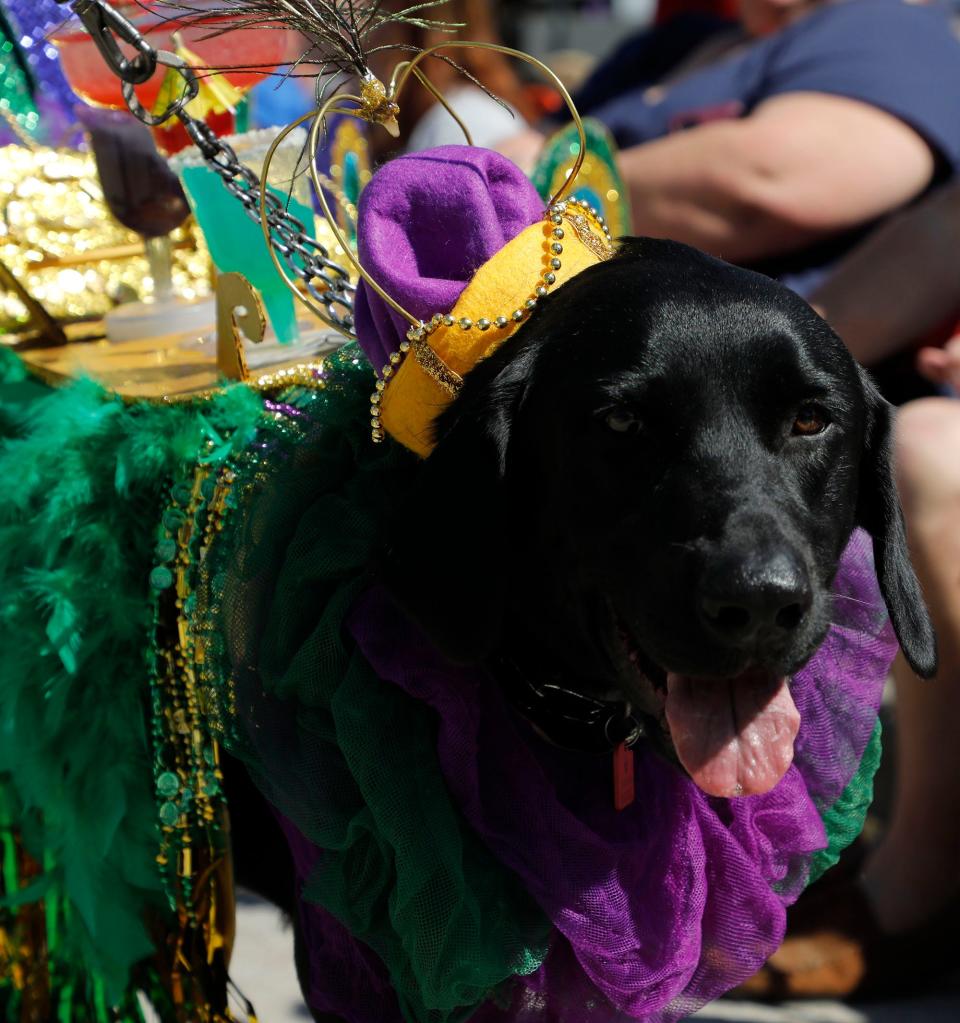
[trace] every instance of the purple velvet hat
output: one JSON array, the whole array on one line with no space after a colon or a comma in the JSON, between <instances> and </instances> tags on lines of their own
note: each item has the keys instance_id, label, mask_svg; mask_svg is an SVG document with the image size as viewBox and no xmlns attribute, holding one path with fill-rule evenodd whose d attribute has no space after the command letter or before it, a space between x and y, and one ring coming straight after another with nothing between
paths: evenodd
<instances>
[{"instance_id":1,"label":"purple velvet hat","mask_svg":"<svg viewBox=\"0 0 960 1023\"><path fill-rule=\"evenodd\" d=\"M520 232L543 216L544 203L528 179L510 160L494 152L470 146L447 146L399 157L379 169L361 195L357 235L360 261L382 288L416 316L425 319L438 310L450 310L477 270ZM358 341L374 367L383 365L405 337L409 324L362 281L354 303Z\"/></svg>"}]
</instances>

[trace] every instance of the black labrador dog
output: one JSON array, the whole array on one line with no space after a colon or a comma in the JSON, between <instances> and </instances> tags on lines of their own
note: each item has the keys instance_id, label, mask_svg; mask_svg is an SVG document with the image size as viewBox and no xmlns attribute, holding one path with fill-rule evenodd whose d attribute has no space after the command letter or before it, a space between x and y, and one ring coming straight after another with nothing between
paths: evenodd
<instances>
[{"instance_id":1,"label":"black labrador dog","mask_svg":"<svg viewBox=\"0 0 960 1023\"><path fill-rule=\"evenodd\" d=\"M395 598L452 660L490 663L542 731L588 747L595 738L569 724L576 712L626 700L648 737L677 758L704 790L724 796L767 791L788 768L798 723L786 680L810 658L827 633L831 612L830 585L853 527L860 524L873 535L880 586L905 657L920 676L936 671L935 636L909 559L890 461L891 409L828 326L795 293L756 273L739 269L676 242L634 238L621 244L617 256L582 273L541 303L527 324L468 375L461 394L436 424L437 447L424 465L403 521L429 523L431 543L393 544L383 571Z\"/></svg>"},{"instance_id":2,"label":"black labrador dog","mask_svg":"<svg viewBox=\"0 0 960 1023\"><path fill-rule=\"evenodd\" d=\"M398 604L454 663L486 663L538 730L563 745L600 750L628 734L610 734L611 721L642 733L713 795L766 792L788 768L798 723L787 681L817 650L830 624L832 578L856 524L873 534L881 590L906 658L924 678L936 670L936 641L909 558L890 462L891 409L828 326L796 295L773 281L667 240L633 239L622 243L616 256L583 272L544 301L521 329L468 375L459 397L436 423L437 447L419 468L377 571ZM281 839L268 849L269 816L250 812L255 796L247 781L230 769L231 800L245 804L234 824L238 879L291 910L292 875ZM608 710L629 707L622 721Z\"/></svg>"}]
</instances>

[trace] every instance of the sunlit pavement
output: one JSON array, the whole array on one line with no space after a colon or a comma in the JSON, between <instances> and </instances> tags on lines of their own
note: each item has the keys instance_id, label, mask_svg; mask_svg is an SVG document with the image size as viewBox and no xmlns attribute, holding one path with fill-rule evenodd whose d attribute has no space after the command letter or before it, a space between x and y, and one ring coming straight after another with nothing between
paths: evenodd
<instances>
[{"instance_id":1,"label":"sunlit pavement","mask_svg":"<svg viewBox=\"0 0 960 1023\"><path fill-rule=\"evenodd\" d=\"M294 969L292 931L273 907L253 896L241 893L239 897L237 943L231 973L240 990L253 1002L260 1023L303 1023L310 1018L301 999ZM943 994L901 1002L890 1002L879 1005L850 1007L834 1002L797 1003L780 1006L766 1006L743 1002L721 1001L706 1008L695 1017L698 1023L829 1023L960 1023L960 980Z\"/></svg>"},{"instance_id":2,"label":"sunlit pavement","mask_svg":"<svg viewBox=\"0 0 960 1023\"><path fill-rule=\"evenodd\" d=\"M253 895L240 891L238 895L237 918L237 936L230 973L235 984L254 1005L259 1023L303 1023L311 1018L303 1002L296 977L293 948L293 930L275 907Z\"/></svg>"}]
</instances>

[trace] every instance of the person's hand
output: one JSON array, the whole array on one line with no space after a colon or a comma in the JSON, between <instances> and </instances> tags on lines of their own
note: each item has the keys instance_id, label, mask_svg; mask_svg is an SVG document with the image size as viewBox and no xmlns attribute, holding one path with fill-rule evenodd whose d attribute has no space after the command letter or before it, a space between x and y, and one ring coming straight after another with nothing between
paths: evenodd
<instances>
[{"instance_id":1,"label":"person's hand","mask_svg":"<svg viewBox=\"0 0 960 1023\"><path fill-rule=\"evenodd\" d=\"M933 383L951 388L960 395L960 335L956 335L942 347L928 347L920 349L917 355L916 365L919 372Z\"/></svg>"},{"instance_id":2,"label":"person's hand","mask_svg":"<svg viewBox=\"0 0 960 1023\"><path fill-rule=\"evenodd\" d=\"M530 174L535 166L545 140L544 135L533 129L525 129L498 142L495 147L497 151L511 160L526 174Z\"/></svg>"}]
</instances>

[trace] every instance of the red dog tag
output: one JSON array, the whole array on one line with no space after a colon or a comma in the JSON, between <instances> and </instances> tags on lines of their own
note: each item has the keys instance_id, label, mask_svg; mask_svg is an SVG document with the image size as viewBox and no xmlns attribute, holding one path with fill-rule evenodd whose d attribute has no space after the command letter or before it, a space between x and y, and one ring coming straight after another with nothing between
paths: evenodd
<instances>
[{"instance_id":1,"label":"red dog tag","mask_svg":"<svg viewBox=\"0 0 960 1023\"><path fill-rule=\"evenodd\" d=\"M626 743L622 742L614 749L613 758L614 804L617 811L621 811L632 804L635 798L634 777L634 755L633 750L627 747Z\"/></svg>"}]
</instances>

